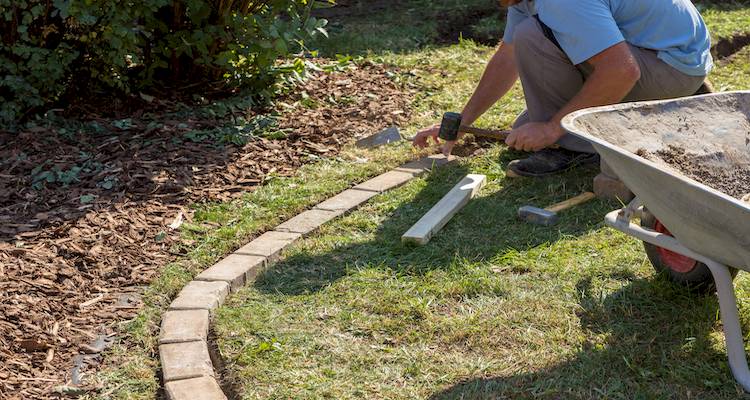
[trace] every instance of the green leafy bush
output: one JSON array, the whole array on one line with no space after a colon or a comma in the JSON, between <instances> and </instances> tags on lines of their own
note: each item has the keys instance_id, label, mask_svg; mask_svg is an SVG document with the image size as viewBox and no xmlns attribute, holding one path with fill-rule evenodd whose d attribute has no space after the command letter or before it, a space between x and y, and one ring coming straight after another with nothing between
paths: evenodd
<instances>
[{"instance_id":1,"label":"green leafy bush","mask_svg":"<svg viewBox=\"0 0 750 400\"><path fill-rule=\"evenodd\" d=\"M325 21L309 17L316 0L7 0L0 0L0 124L7 126L25 115L82 89L101 87L128 92L147 89L154 86L178 88L191 87L200 82L221 82L227 85L250 88L261 94L270 86L279 70L274 67L277 60L301 49L305 40L316 33L324 33Z\"/></svg>"}]
</instances>

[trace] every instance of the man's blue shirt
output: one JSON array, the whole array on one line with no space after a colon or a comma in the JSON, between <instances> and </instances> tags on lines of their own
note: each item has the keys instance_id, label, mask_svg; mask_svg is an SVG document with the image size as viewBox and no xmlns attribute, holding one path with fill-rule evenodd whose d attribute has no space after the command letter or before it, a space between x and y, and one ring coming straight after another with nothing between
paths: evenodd
<instances>
[{"instance_id":1,"label":"man's blue shirt","mask_svg":"<svg viewBox=\"0 0 750 400\"><path fill-rule=\"evenodd\" d=\"M714 66L710 51L710 36L704 21L690 0L525 0L509 8L504 41L512 44L515 27L526 18L538 13L539 19L549 26L564 51L575 65L579 64L608 48L623 41L637 47L655 50L661 60L687 75L706 76Z\"/></svg>"}]
</instances>

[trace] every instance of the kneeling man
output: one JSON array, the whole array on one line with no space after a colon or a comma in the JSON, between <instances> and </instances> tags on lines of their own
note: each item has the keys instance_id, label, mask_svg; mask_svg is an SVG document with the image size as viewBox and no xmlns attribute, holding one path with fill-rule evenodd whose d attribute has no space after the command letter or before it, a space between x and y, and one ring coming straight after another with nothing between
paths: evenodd
<instances>
[{"instance_id":1,"label":"kneeling man","mask_svg":"<svg viewBox=\"0 0 750 400\"><path fill-rule=\"evenodd\" d=\"M690 0L499 0L509 9L504 37L496 53L489 62L477 87L462 112L463 124L471 124L509 91L519 77L523 88L527 109L515 122L506 144L516 149L534 152L529 158L512 161L508 168L514 173L523 176L545 176L587 163L596 162L598 158L590 144L563 132L560 122L566 114L583 108L632 101L664 99L692 95L698 91L713 66L710 50L710 37L704 21ZM430 136L437 142L438 125L419 131L413 145L425 147ZM442 150L449 154L455 142L446 142Z\"/></svg>"}]
</instances>

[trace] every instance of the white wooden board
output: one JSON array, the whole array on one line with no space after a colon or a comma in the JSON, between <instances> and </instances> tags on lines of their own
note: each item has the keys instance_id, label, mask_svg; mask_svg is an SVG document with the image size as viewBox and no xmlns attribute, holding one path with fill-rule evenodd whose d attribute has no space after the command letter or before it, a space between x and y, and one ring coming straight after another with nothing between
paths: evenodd
<instances>
[{"instance_id":1,"label":"white wooden board","mask_svg":"<svg viewBox=\"0 0 750 400\"><path fill-rule=\"evenodd\" d=\"M486 182L486 175L469 174L450 191L434 206L414 225L402 236L402 242L409 243L415 243L421 245L428 243L432 236L442 229L446 223L476 195Z\"/></svg>"}]
</instances>

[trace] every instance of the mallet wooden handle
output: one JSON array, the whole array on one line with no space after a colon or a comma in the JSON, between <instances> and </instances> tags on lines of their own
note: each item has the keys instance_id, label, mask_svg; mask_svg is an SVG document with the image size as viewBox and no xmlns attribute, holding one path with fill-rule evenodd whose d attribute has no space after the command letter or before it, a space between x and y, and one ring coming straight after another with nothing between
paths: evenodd
<instances>
[{"instance_id":1,"label":"mallet wooden handle","mask_svg":"<svg viewBox=\"0 0 750 400\"><path fill-rule=\"evenodd\" d=\"M511 131L509 130L492 130L477 128L470 126L461 126L460 132L471 134L475 136L484 137L490 138L498 140L503 141L510 135ZM555 149L559 148L559 144L552 144L547 148Z\"/></svg>"},{"instance_id":2,"label":"mallet wooden handle","mask_svg":"<svg viewBox=\"0 0 750 400\"><path fill-rule=\"evenodd\" d=\"M580 195L562 202L556 204L545 208L545 210L556 213L567 209L587 202L595 198L597 196L591 192L585 192Z\"/></svg>"},{"instance_id":3,"label":"mallet wooden handle","mask_svg":"<svg viewBox=\"0 0 750 400\"><path fill-rule=\"evenodd\" d=\"M460 132L471 134L475 136L485 137L492 138L500 140L505 140L510 133L510 131L491 130L478 128L470 126L463 126L463 124L460 128Z\"/></svg>"}]
</instances>

